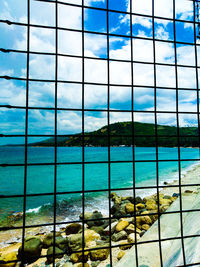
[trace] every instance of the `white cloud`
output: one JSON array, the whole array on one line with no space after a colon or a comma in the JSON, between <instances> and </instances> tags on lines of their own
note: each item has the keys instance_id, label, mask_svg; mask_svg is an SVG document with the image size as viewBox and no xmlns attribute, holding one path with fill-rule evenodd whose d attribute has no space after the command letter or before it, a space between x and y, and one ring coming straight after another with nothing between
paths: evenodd
<instances>
[{"instance_id":1,"label":"white cloud","mask_svg":"<svg viewBox=\"0 0 200 267\"><path fill-rule=\"evenodd\" d=\"M173 0L156 0L154 1L155 9L155 16L170 18L173 18Z\"/></svg>"},{"instance_id":2,"label":"white cloud","mask_svg":"<svg viewBox=\"0 0 200 267\"><path fill-rule=\"evenodd\" d=\"M152 1L146 0L134 0L132 6L132 12L135 13L146 15L152 15Z\"/></svg>"},{"instance_id":3,"label":"white cloud","mask_svg":"<svg viewBox=\"0 0 200 267\"><path fill-rule=\"evenodd\" d=\"M55 71L55 57L47 56L31 55L30 60L30 77L40 79L54 79ZM58 106L68 108L82 108L82 85L62 84L58 83ZM82 59L70 57L58 57L58 78L62 80L82 81ZM30 86L30 96L29 101L31 106L54 106L54 84L50 84L44 83ZM30 33L31 35L31 50L37 51L54 52L55 48L55 35L53 30L49 30L32 28ZM77 55L81 55L82 51L82 33L66 31L59 31L59 53L63 53ZM101 60L85 59L84 64L85 82L107 83L107 61ZM85 85L85 108L92 108L97 107L102 108L106 108L107 104L107 86L95 86ZM102 56L106 56L107 37L102 35L85 34L85 55L96 58ZM110 64L110 84L131 85L131 64L112 61ZM0 100L6 99L6 102L20 105L24 105L25 97L25 91L23 86L18 86L10 81L5 81L1 85L1 96ZM59 5L59 26L81 29L81 9L71 8L63 5ZM59 130L63 133L81 131L81 113L77 112L59 112L58 120ZM135 85L150 86L154 86L154 73L153 64L133 64L133 77ZM134 60L141 61L153 62L153 45L152 40L143 40L133 39L133 52ZM126 59L130 60L130 41L125 41L121 38L114 37L109 39L111 44L110 57L114 59ZM175 72L174 67L160 66L156 66L157 86L165 86L175 87ZM156 62L163 63L174 63L174 48L173 44L161 42L156 42ZM31 129L37 129L37 125L44 127L45 134L53 129L52 123L54 116L52 112L44 112L36 111L30 116L36 121L31 123ZM137 88L134 99L135 103L143 110L153 110L153 102L154 98L152 90ZM131 101L131 87L116 86L110 88L111 95L110 100L111 104L118 103L122 106L126 101ZM187 68L178 68L179 87L195 88L196 83L195 69ZM106 114L102 112L98 115L89 113L85 114L85 128L89 131L97 129L107 124L107 119ZM194 51L193 47L183 46L177 47L178 62L181 64L194 64ZM47 8L43 17L41 17L41 11L36 12L36 4L33 8L32 21L49 25L53 25L54 21L50 14L55 14L52 5ZM174 94L163 90L163 94L158 97L158 110L175 110ZM147 14L151 14L151 1L143 0L134 1L133 12ZM190 97L182 97L179 102L179 108L185 110L187 108L191 111L196 110L195 96L192 92ZM171 1L156 1L155 12L167 17L171 11ZM111 112L111 122L123 121L127 121L131 120L130 113ZM139 24L149 30L152 26L151 19L138 16L133 16L133 24ZM153 122L155 114L141 113L134 114L135 121ZM163 22L157 29L156 35L163 40L169 37ZM159 118L161 124L172 124L175 122L174 115L168 115ZM16 48L22 47L26 47L26 33L24 33L24 40L15 40ZM180 8L178 0L177 8L177 12L187 12L189 7ZM130 17L124 16L121 19L121 24L126 23ZM138 32L146 37L146 32ZM121 45L117 44L121 39ZM183 123L186 123L186 118Z\"/></svg>"},{"instance_id":4,"label":"white cloud","mask_svg":"<svg viewBox=\"0 0 200 267\"><path fill-rule=\"evenodd\" d=\"M166 31L163 26L159 26L156 28L155 35L156 40L157 39L168 40L169 38L169 33L167 32Z\"/></svg>"},{"instance_id":5,"label":"white cloud","mask_svg":"<svg viewBox=\"0 0 200 267\"><path fill-rule=\"evenodd\" d=\"M0 82L0 93L1 91L0 98L0 103L6 105L13 105L24 106L25 104L25 87L23 86L15 85L13 81L9 81L1 79ZM12 73L12 72L13 71L9 72ZM7 74L8 76L8 73Z\"/></svg>"},{"instance_id":6,"label":"white cloud","mask_svg":"<svg viewBox=\"0 0 200 267\"><path fill-rule=\"evenodd\" d=\"M179 88L185 88L192 89L196 89L196 72L195 68L178 67L178 84Z\"/></svg>"}]
</instances>

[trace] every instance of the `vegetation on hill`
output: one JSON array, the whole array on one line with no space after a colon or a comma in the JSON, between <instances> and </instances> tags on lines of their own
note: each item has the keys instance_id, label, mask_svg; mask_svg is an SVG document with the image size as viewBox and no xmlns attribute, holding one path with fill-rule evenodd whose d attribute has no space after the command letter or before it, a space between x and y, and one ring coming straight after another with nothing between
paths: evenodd
<instances>
[{"instance_id":1,"label":"vegetation on hill","mask_svg":"<svg viewBox=\"0 0 200 267\"><path fill-rule=\"evenodd\" d=\"M156 142L156 129L155 124L135 122L120 122L109 125L110 136L108 139L108 126L105 126L98 130L92 132L84 133L84 146L108 146L109 144L112 146L130 146L132 145L144 147L152 147L157 145L167 147L174 147L178 146L178 141L180 146L189 147L198 147L199 145L198 128L194 127L183 127L179 128L179 138L177 137L178 133L177 127L171 126L157 125L157 135L158 137ZM57 146L81 146L83 143L83 136L80 132L80 134L73 135L65 137L57 137ZM35 143L29 144L32 146L54 146L55 142L54 138L50 138L43 141Z\"/></svg>"}]
</instances>

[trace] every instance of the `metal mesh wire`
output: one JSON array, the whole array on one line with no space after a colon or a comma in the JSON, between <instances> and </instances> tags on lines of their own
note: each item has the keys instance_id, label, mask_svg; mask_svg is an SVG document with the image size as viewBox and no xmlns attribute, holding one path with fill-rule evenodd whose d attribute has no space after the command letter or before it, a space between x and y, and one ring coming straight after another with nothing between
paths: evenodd
<instances>
[{"instance_id":1,"label":"metal mesh wire","mask_svg":"<svg viewBox=\"0 0 200 267\"><path fill-rule=\"evenodd\" d=\"M110 194L114 191L123 191L132 190L133 198L137 195L136 191L140 189L146 190L151 189L156 189L159 196L159 190L164 187L159 183L159 163L164 162L178 162L179 181L178 185L168 185L166 187L179 188L180 200L180 210L176 211L166 211L167 214L180 213L180 237L176 237L162 238L161 233L159 211L158 212L158 240L154 240L143 242L139 241L135 243L136 260L135 267L140 265L137 255L138 245L145 243L159 243L159 248L160 266L163 266L162 251L162 243L166 241L179 239L181 242L184 266L189 266L200 265L200 263L187 264L185 255L184 240L192 236L184 236L183 229L183 213L188 212L199 212L200 210L183 210L181 198L182 190L182 186L187 187L194 186L194 184L187 184L181 185L181 162L192 161L199 161L199 159L181 159L181 138L184 137L179 131L180 121L180 114L190 114L197 115L198 127L198 134L189 138L197 138L199 143L200 134L199 129L199 86L198 79L199 71L197 52L199 45L197 42L196 33L197 27L195 1L193 3L193 21L176 18L175 10L176 0L173 0L173 18L166 18L155 16L154 0L152 0L152 15L136 14L128 12L110 9L108 0L104 8L90 6L86 6L83 0L81 4L68 3L67 1L47 0L34 0L37 2L42 2L54 6L55 10L55 25L51 26L41 25L31 21L31 9L30 0L27 0L27 22L19 22L1 19L0 23L18 27L25 27L27 31L27 45L25 50L10 49L9 47L4 47L0 48L0 52L6 55L20 53L26 56L26 77L12 76L0 76L0 80L24 81L26 85L26 102L25 106L9 105L0 105L0 108L23 110L25 113L25 134L1 134L0 138L15 137L23 137L25 141L25 158L24 163L1 164L1 168L15 167L18 166L24 167L24 187L23 194L17 195L1 195L0 199L17 198L23 198L23 221L22 226L1 227L1 231L12 229L22 229L22 252L24 249L24 243L27 229L43 226L52 226L54 231L54 242L56 234L56 226L66 224L66 222L57 221L57 210L56 203L59 195L77 194L81 194L82 198L82 209L83 219L85 214L86 204L85 199L87 194L97 192L105 192L109 200L109 216L103 219L109 221L111 233L111 223L112 217L110 212L111 208ZM156 155L155 160L139 160L135 158L135 149L134 145L135 139L141 137L141 135L136 135L134 130L135 114L140 113L141 111L136 109L134 105L134 92L135 88L143 88L145 85L135 84L134 64L143 64L153 66L153 70L154 82L153 86L147 85L144 87L154 90L154 110L142 111L143 113L154 115L155 129L155 143ZM58 132L58 111L73 111L80 112L82 117L81 128L81 135L82 149L82 160L75 162L61 162L57 160L58 151L57 148L58 138L64 136ZM85 124L85 117L86 112L99 112L105 112L108 128L108 133L104 138L107 138L108 150L108 159L100 162L93 161L89 162L85 160L86 133ZM111 158L111 143L112 135L110 132L110 113L130 113L132 124L132 134L125 137L132 139L132 160L114 161ZM177 135L171 137L177 138L178 160L174 159L165 160L159 159L159 152L158 150L160 137L157 130L158 121L158 114L172 114L176 116L177 128ZM133 29L133 15L141 17L152 19L152 37L150 39L153 45L153 62L134 61L133 46L133 39L148 40L150 38L139 36L134 36ZM189 67L195 71L196 79L196 89L192 89L197 93L197 111L179 111L179 92L180 88L179 84L178 71L180 67L185 68ZM43 196L52 196L54 200L54 206L53 219L51 223L27 225L26 220L27 202L27 198L34 197L38 198ZM46 165L54 167L54 190L43 194L37 193L27 193L27 169L31 166L43 166ZM177 45L191 45L191 42L183 42L177 41L176 32L176 24L181 22L191 24L194 29L194 41L192 44L195 50L195 65L191 66L178 64L177 57ZM54 156L54 161L50 163L32 163L28 161L28 143L30 137L55 137ZM57 189L57 167L63 165L74 165L82 165L82 189L74 191L65 191L59 192ZM30 82L37 82L53 84L54 86L55 101L53 107L37 107L29 106L29 98ZM54 111L54 134L30 134L29 130L29 112L32 110ZM85 188L85 167L91 164L107 164L108 168L108 189L103 189L89 190ZM30 57L33 55L44 55L53 56L55 59L54 79L37 79L30 77ZM55 52L33 52L30 48L30 30L33 29L50 29L54 31L55 39ZM80 108L58 107L58 87L60 83L67 84L76 84L81 86L82 103ZM60 30L67 32L76 32L82 34L82 46L81 55L65 54L60 54L58 48L58 35ZM133 186L122 188L112 188L111 183L111 166L112 162L120 164L128 163L132 164ZM98 85L106 86L107 90L107 107L104 109L93 109L85 107L85 85L100 86ZM82 63L81 80L62 80L58 78L59 60L60 57L74 59L80 59ZM156 186L153 185L141 187L135 185L135 163L155 162L156 166ZM107 57L94 58L85 54L84 37L86 34L99 35L106 37L107 47ZM81 10L82 16L81 29L77 29L60 27L58 21L58 7L73 7ZM85 78L85 65L86 60L95 60L106 61L107 69L107 82L88 82ZM110 94L111 87L119 88L117 87L131 87L131 106L130 110L112 109L110 105ZM125 62L130 64L131 68L131 86L126 84L113 84L110 78L110 62ZM110 57L110 37L120 37L130 40L131 52L130 60L126 60L114 59ZM92 11L104 11L106 15L106 23L107 27L106 32L90 31L86 30L85 25L85 9ZM158 90L171 90L175 91L176 97L176 111L163 111L157 110L157 100L156 96ZM130 31L128 35L122 34L115 34L110 32L111 14L121 14L129 16L130 22ZM167 63L157 63L156 58L156 41L164 43L171 43L174 47L175 62L173 64ZM174 67L175 73L175 88L164 86L157 86L157 66ZM172 23L174 35L172 40L157 39L155 33L155 19L163 19ZM112 259L112 250L117 245L112 245L111 236L109 240L110 260L110 266L113 266ZM130 0L130 11L134 4L134 0ZM83 245L82 251L91 251L95 248L85 249ZM55 267L55 245L54 248L54 259L53 264ZM189 88L181 88L182 91L189 91ZM86 221L82 219L83 229ZM65 134L64 137L71 136L71 134ZM95 138L102 138L96 134ZM168 138L168 136L162 136L162 138ZM84 230L82 236L84 241ZM101 249L100 245L99 247L94 250ZM200 235L195 235L192 237L197 237ZM136 211L133 216L136 217Z\"/></svg>"}]
</instances>

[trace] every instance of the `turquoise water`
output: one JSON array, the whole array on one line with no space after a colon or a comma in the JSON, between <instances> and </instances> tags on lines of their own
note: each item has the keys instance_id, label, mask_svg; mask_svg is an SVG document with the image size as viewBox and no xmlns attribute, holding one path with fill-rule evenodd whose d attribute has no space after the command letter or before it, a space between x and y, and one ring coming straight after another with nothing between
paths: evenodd
<instances>
[{"instance_id":1,"label":"turquoise water","mask_svg":"<svg viewBox=\"0 0 200 267\"><path fill-rule=\"evenodd\" d=\"M80 191L83 189L82 178L83 174L82 163L82 148L76 147L58 147L57 152L57 162L62 163L66 162L71 164L57 166L57 182L56 186L57 190L60 194L57 197L57 212L63 215L67 220L81 212L82 205L81 200L82 196L80 192L67 194L61 194L65 192ZM84 190L104 190L108 189L108 184L109 164L104 162L108 160L108 148L104 147L85 147L84 179L85 177ZM133 164L124 162L133 160L133 148L129 147L111 147L111 161L122 161L121 163L113 162L110 165L111 189L115 190L121 188L129 188L133 187ZM42 194L54 192L54 166L45 165L43 166L28 166L27 171L27 186L26 190L27 194ZM11 195L21 195L24 191L24 167L18 167L0 167L0 177L1 183L0 194L8 196ZM162 185L164 181L170 181L177 179L178 165L178 161L172 162L167 162L169 159L178 160L178 152L177 148L158 148L158 159L166 160L166 162L159 162L159 184ZM135 162L135 187L156 185L156 162ZM52 211L52 205L54 202L54 197L52 196L26 197L26 209L29 213L38 212L46 213ZM84 193L86 210L101 209L104 213L108 213L108 194L106 191L98 193ZM28 163L54 163L54 148L28 147ZM24 163L24 147L0 147L0 163L7 164ZM13 198L6 198L0 199L0 210L2 217L23 210L23 197L17 197ZM196 163L194 160L199 158L199 150L192 148L181 148L181 159L188 159L191 161L181 162L181 172L183 173L192 165ZM149 161L156 160L156 152L155 148L149 148L135 147L135 160L142 160ZM141 196L151 194L152 190L146 189L136 189L136 194ZM120 194L124 195L132 193L132 190L125 190ZM73 164L78 161L80 164Z\"/></svg>"}]
</instances>

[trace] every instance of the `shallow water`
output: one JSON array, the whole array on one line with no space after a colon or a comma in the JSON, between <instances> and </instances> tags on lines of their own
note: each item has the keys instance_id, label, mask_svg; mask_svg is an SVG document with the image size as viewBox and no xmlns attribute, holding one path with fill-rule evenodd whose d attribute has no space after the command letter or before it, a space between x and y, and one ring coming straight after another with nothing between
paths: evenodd
<instances>
[{"instance_id":1,"label":"shallow water","mask_svg":"<svg viewBox=\"0 0 200 267\"><path fill-rule=\"evenodd\" d=\"M116 190L122 188L132 188L135 180L135 186L156 186L157 182L156 167L156 162L150 162L156 159L156 148L134 148L135 166L135 176L133 180L133 163L121 162L116 161L131 161L133 158L133 148L129 147L111 147L111 164L105 163L108 159L108 148L104 147L85 147L85 153L84 176L84 190L104 190L108 189L109 183L109 165L110 167L110 174L111 190ZM82 212L82 196L81 192L83 188L82 181L83 177L82 148L78 147L58 147L57 154L57 163L69 163L57 165L57 178L56 191L60 193L56 198L57 205L56 208L58 217L62 220L68 221L74 219L78 219L78 215ZM1 185L0 194L6 196L15 195L15 198L0 198L0 212L1 218L5 218L13 213L23 211L23 197L19 197L24 193L24 166L0 167L0 175ZM27 166L27 183L26 194L42 194L54 192L54 166L49 165ZM159 171L158 175L160 186L165 181L171 181L178 178L178 148L164 148L160 147L158 150L158 159L163 161L158 163ZM44 195L39 197L27 196L26 201L27 218L31 219L33 214L37 213L41 215L45 218L50 215L52 221L53 215L53 211L54 195ZM97 209L101 210L104 214L108 214L108 191L95 193L85 193L84 196L86 211ZM54 163L54 148L50 147L28 147L28 163ZM24 147L0 147L0 163L7 164L24 163ZM181 162L181 173L183 174L191 165L195 164L194 159L199 159L199 150L192 148L181 148L181 159L188 159L189 161ZM136 189L136 194L142 196L151 194L154 190L144 189ZM133 194L133 190L122 191L122 195ZM148 162L137 162L143 160ZM68 193L73 191L77 193Z\"/></svg>"}]
</instances>

